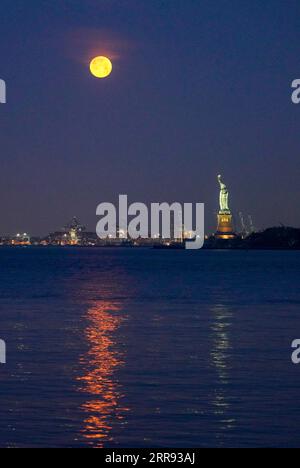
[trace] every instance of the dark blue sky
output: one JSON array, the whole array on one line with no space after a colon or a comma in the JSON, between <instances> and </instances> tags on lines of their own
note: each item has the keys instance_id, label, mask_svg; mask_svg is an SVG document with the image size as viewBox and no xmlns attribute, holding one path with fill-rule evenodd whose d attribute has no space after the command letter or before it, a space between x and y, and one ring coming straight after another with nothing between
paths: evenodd
<instances>
[{"instance_id":1,"label":"dark blue sky","mask_svg":"<svg viewBox=\"0 0 300 468\"><path fill-rule=\"evenodd\" d=\"M0 106L1 167L0 172L0 233L13 233L21 230L42 234L60 227L75 214L93 230L96 224L95 212L97 204L103 201L115 201L119 193L127 193L132 201L197 201L206 203L207 231L214 228L218 199L217 173L222 173L231 191L231 206L234 212L251 213L258 228L281 223L300 226L300 106L292 105L290 85L293 79L300 78L300 0L41 0L2 0L0 20L0 78L7 80L8 104ZM89 73L88 64L93 55L109 54L113 59L114 71L110 79L103 81L94 79Z\"/></svg>"}]
</instances>

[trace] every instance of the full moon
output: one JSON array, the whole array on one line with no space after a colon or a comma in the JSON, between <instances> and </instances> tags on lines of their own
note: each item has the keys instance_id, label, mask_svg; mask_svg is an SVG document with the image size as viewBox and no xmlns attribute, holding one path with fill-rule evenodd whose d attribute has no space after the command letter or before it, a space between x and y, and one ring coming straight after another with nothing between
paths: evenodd
<instances>
[{"instance_id":1,"label":"full moon","mask_svg":"<svg viewBox=\"0 0 300 468\"><path fill-rule=\"evenodd\" d=\"M113 68L112 63L108 58L103 56L100 56L93 59L90 64L90 70L93 76L97 77L98 78L104 78L108 77L111 73Z\"/></svg>"}]
</instances>

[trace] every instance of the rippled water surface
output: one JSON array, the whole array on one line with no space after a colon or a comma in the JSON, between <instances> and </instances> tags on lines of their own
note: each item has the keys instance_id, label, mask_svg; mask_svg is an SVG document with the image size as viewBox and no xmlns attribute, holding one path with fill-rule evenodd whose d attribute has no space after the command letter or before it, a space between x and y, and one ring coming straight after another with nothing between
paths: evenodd
<instances>
[{"instance_id":1,"label":"rippled water surface","mask_svg":"<svg viewBox=\"0 0 300 468\"><path fill-rule=\"evenodd\" d=\"M291 342L300 336L300 252L164 251L129 249L0 249L0 337L7 342L7 364L0 367L0 447L196 447L283 446L295 447L300 445L300 410L298 400L300 388L300 367L291 364Z\"/></svg>"}]
</instances>

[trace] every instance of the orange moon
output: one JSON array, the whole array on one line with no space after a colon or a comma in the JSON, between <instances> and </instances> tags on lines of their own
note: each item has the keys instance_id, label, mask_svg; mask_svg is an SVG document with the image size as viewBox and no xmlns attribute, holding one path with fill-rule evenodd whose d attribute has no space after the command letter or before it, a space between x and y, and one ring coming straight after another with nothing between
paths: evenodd
<instances>
[{"instance_id":1,"label":"orange moon","mask_svg":"<svg viewBox=\"0 0 300 468\"><path fill-rule=\"evenodd\" d=\"M112 72L113 67L112 64L111 60L109 58L102 56L98 56L100 57L96 57L91 61L90 66L90 68L91 74L97 78L107 78Z\"/></svg>"}]
</instances>

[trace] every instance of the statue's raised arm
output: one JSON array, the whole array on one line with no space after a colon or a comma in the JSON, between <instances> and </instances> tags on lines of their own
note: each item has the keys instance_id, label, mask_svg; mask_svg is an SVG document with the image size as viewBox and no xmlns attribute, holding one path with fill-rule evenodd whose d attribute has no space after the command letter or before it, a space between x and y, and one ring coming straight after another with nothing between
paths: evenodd
<instances>
[{"instance_id":1,"label":"statue's raised arm","mask_svg":"<svg viewBox=\"0 0 300 468\"><path fill-rule=\"evenodd\" d=\"M226 186L222 181L222 176L220 175L218 175L218 179L220 186L221 190L223 190L227 188Z\"/></svg>"},{"instance_id":2,"label":"statue's raised arm","mask_svg":"<svg viewBox=\"0 0 300 468\"><path fill-rule=\"evenodd\" d=\"M229 206L229 193L227 187L222 181L222 176L220 175L218 175L218 179L220 186L220 211L224 213L230 211Z\"/></svg>"}]
</instances>

